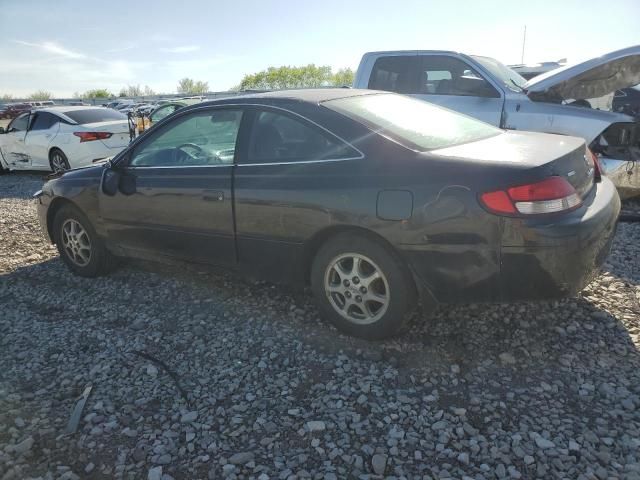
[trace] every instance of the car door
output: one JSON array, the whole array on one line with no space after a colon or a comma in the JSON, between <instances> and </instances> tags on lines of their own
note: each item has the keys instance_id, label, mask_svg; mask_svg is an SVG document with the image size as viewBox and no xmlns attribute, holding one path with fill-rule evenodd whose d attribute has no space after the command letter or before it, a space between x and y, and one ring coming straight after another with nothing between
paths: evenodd
<instances>
[{"instance_id":1,"label":"car door","mask_svg":"<svg viewBox=\"0 0 640 480\"><path fill-rule=\"evenodd\" d=\"M25 151L31 160L31 168L46 169L50 168L49 161L49 148L60 127L58 117L52 113L37 111L32 116L25 138Z\"/></svg>"},{"instance_id":2,"label":"car door","mask_svg":"<svg viewBox=\"0 0 640 480\"><path fill-rule=\"evenodd\" d=\"M496 126L500 125L504 102L503 93L489 82L479 71L463 60L453 56L440 54L436 55L425 54L420 56L420 67L417 73L418 77L418 84L414 96L476 118Z\"/></svg>"},{"instance_id":3,"label":"car door","mask_svg":"<svg viewBox=\"0 0 640 480\"><path fill-rule=\"evenodd\" d=\"M234 179L236 238L239 265L241 269L275 281L289 280L295 271L304 240L313 232L332 221L331 207L338 209L346 202L345 197L351 194L354 184L361 182L360 170L354 171L354 161L363 158L360 152L317 125L295 114L278 109L255 107L247 113L247 124L251 125L240 153ZM322 194L327 185L342 193L329 198Z\"/></svg>"},{"instance_id":4,"label":"car door","mask_svg":"<svg viewBox=\"0 0 640 480\"><path fill-rule=\"evenodd\" d=\"M31 165L31 161L25 149L25 138L29 122L30 114L28 112L20 115L11 121L7 127L6 133L0 136L0 148L3 157L10 169L29 169Z\"/></svg>"},{"instance_id":5,"label":"car door","mask_svg":"<svg viewBox=\"0 0 640 480\"><path fill-rule=\"evenodd\" d=\"M100 214L104 223L108 242L112 245L123 248L131 255L144 257L161 255L207 263L228 265L236 263L232 200L232 174L237 141L243 113L239 108L208 107L186 112L142 137L115 167L122 177L119 191L113 197L101 192L99 200Z\"/></svg>"}]
</instances>

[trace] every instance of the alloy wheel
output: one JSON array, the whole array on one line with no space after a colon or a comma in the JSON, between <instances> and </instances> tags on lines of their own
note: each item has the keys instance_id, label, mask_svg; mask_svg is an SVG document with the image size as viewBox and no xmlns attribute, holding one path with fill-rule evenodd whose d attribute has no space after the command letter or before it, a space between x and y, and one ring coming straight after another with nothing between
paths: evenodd
<instances>
[{"instance_id":1,"label":"alloy wheel","mask_svg":"<svg viewBox=\"0 0 640 480\"><path fill-rule=\"evenodd\" d=\"M91 257L91 242L88 233L80 223L74 219L68 219L63 223L62 230L62 240L63 246L70 260L78 266L83 267L89 264Z\"/></svg>"},{"instance_id":2,"label":"alloy wheel","mask_svg":"<svg viewBox=\"0 0 640 480\"><path fill-rule=\"evenodd\" d=\"M376 322L384 315L388 308L390 300L390 293L389 284L382 270L370 259L364 255L353 253L346 253L335 257L329 264L326 270L324 284L327 297L333 308L345 319L356 324L368 324Z\"/></svg>"},{"instance_id":3,"label":"alloy wheel","mask_svg":"<svg viewBox=\"0 0 640 480\"><path fill-rule=\"evenodd\" d=\"M67 168L65 159L64 158L61 153L57 152L53 153L51 162L53 169L55 173L66 171Z\"/></svg>"}]
</instances>

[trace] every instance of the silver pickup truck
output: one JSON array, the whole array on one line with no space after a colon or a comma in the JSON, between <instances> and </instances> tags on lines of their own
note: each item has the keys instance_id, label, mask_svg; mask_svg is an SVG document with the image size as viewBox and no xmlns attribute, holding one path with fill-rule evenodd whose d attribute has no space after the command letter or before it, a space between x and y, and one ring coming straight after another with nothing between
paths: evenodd
<instances>
[{"instance_id":1,"label":"silver pickup truck","mask_svg":"<svg viewBox=\"0 0 640 480\"><path fill-rule=\"evenodd\" d=\"M624 114L597 109L602 103L602 98L613 94L616 90L640 83L640 46L633 46L575 65L566 66L543 74L528 81L509 68L492 58L447 51L394 51L365 53L361 61L354 80L354 87L391 91L414 96L477 118L505 129L527 130L583 137L593 152L597 154L604 172L613 180L622 196L640 195L640 164L636 160L640 158L640 120Z\"/></svg>"}]
</instances>

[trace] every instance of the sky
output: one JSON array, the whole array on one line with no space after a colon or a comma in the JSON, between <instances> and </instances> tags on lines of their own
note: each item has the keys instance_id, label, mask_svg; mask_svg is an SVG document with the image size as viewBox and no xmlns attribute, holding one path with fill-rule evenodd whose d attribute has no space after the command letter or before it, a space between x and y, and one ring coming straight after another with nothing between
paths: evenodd
<instances>
[{"instance_id":1,"label":"sky","mask_svg":"<svg viewBox=\"0 0 640 480\"><path fill-rule=\"evenodd\" d=\"M157 92L175 93L178 81L185 77L208 82L211 91L223 91L239 84L243 76L272 66L313 64L356 69L363 53L376 50L411 49L444 49L493 57L505 63L520 63L524 25L527 29L524 61L528 63L566 58L571 63L640 43L640 0L546 0L526 1L478 0L436 1L324 0L308 2L299 0L250 0L225 2L200 0L153 0L92 2L65 0L0 0L0 95L25 96L39 89L50 91L58 98L96 88L105 88L116 93L128 85L148 85Z\"/></svg>"}]
</instances>

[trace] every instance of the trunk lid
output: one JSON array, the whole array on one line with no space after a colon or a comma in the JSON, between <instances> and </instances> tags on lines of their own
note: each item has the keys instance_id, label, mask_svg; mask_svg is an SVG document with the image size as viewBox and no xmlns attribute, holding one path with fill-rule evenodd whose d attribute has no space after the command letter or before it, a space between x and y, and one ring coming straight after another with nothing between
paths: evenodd
<instances>
[{"instance_id":1,"label":"trunk lid","mask_svg":"<svg viewBox=\"0 0 640 480\"><path fill-rule=\"evenodd\" d=\"M565 178L574 188L582 199L586 196L594 184L594 168L591 160L588 156L584 140L576 137L532 132L509 131L503 134L474 142L428 152L440 156L466 159L493 165L513 166L514 174L503 187L515 186L532 181L539 181L551 176L560 176Z\"/></svg>"},{"instance_id":2,"label":"trunk lid","mask_svg":"<svg viewBox=\"0 0 640 480\"><path fill-rule=\"evenodd\" d=\"M528 95L539 96L544 95L557 98L568 99L589 99L602 97L619 89L629 87L640 84L640 44L610 53L578 64L570 65L556 69L535 77L523 86Z\"/></svg>"},{"instance_id":3,"label":"trunk lid","mask_svg":"<svg viewBox=\"0 0 640 480\"><path fill-rule=\"evenodd\" d=\"M128 120L116 120L114 121L108 121L91 123L82 125L87 131L104 132L109 132L113 134L110 138L104 140L100 140L103 144L109 148L122 148L127 146L130 141Z\"/></svg>"}]
</instances>

